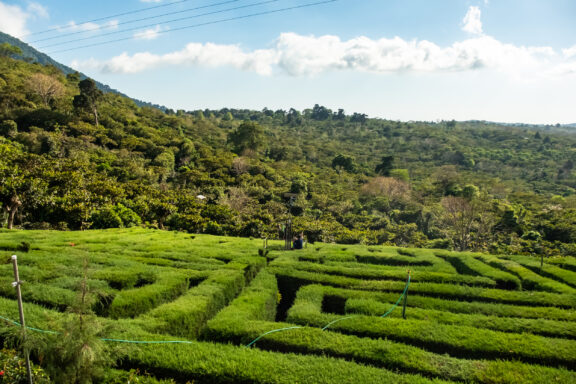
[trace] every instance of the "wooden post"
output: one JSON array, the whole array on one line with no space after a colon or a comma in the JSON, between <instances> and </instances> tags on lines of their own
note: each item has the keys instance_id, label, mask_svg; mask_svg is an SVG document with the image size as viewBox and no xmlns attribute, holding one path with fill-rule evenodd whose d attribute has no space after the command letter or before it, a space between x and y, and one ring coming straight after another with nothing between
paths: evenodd
<instances>
[{"instance_id":1,"label":"wooden post","mask_svg":"<svg viewBox=\"0 0 576 384\"><path fill-rule=\"evenodd\" d=\"M26 344L26 330L21 291L20 284L21 286L21 282L19 278L19 274L17 262L17 256L13 254L12 259L15 281L11 284L16 288L19 311L20 321L22 330L24 347L24 352L26 360L26 366L29 384L33 384L31 368L28 348Z\"/></svg>"},{"instance_id":2,"label":"wooden post","mask_svg":"<svg viewBox=\"0 0 576 384\"><path fill-rule=\"evenodd\" d=\"M404 297L403 304L402 315L403 319L406 319L406 310L408 293L408 289L407 288ZM410 280L410 271L408 271L406 283L408 287L408 285Z\"/></svg>"},{"instance_id":3,"label":"wooden post","mask_svg":"<svg viewBox=\"0 0 576 384\"><path fill-rule=\"evenodd\" d=\"M292 223L289 219L285 227L285 250L291 250L292 248Z\"/></svg>"}]
</instances>

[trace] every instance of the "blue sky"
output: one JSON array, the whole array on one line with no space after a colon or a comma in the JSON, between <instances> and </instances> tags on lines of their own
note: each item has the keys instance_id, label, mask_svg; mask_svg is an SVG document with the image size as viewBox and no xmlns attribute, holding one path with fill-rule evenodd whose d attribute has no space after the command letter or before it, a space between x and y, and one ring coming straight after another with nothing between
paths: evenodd
<instances>
[{"instance_id":1,"label":"blue sky","mask_svg":"<svg viewBox=\"0 0 576 384\"><path fill-rule=\"evenodd\" d=\"M340 0L319 5L190 28L183 27L314 3L322 0L176 0L76 1L52 0L16 1L0 0L0 30L18 37L63 63L71 66L133 97L179 109L191 110L203 108L304 109L317 103L333 109L343 108L347 113L360 112L370 116L398 120L483 120L531 123L575 123L576 116L576 0ZM189 19L167 23L170 19L185 18ZM116 43L95 45L122 38ZM169 16L151 18L166 13L175 13ZM82 22L100 19L87 25ZM128 12L132 14L106 18Z\"/></svg>"}]
</instances>

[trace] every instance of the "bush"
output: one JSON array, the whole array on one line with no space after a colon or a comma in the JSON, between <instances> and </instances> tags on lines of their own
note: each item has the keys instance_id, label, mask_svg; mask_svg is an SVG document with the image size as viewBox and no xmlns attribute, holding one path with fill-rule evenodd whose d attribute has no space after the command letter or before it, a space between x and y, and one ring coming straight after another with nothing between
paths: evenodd
<instances>
[{"instance_id":1,"label":"bush","mask_svg":"<svg viewBox=\"0 0 576 384\"><path fill-rule=\"evenodd\" d=\"M123 226L123 223L121 218L115 210L110 207L108 207L96 212L92 214L91 218L92 224L92 228L97 229L115 228L119 228Z\"/></svg>"},{"instance_id":2,"label":"bush","mask_svg":"<svg viewBox=\"0 0 576 384\"><path fill-rule=\"evenodd\" d=\"M137 226L141 224L141 219L135 212L121 204L117 204L116 206L112 206L106 207L92 214L91 219L93 229L120 228Z\"/></svg>"},{"instance_id":3,"label":"bush","mask_svg":"<svg viewBox=\"0 0 576 384\"><path fill-rule=\"evenodd\" d=\"M117 205L114 209L118 215L122 222L122 226L129 228L129 227L138 226L141 224L141 219L132 209L128 208L121 204L117 204Z\"/></svg>"},{"instance_id":4,"label":"bush","mask_svg":"<svg viewBox=\"0 0 576 384\"><path fill-rule=\"evenodd\" d=\"M0 376L0 383L13 384L28 384L28 379L25 358L20 355L17 351L9 349L2 349L0 352L0 372L3 372ZM32 378L34 383L39 384L46 384L51 383L50 379L41 367L32 364Z\"/></svg>"}]
</instances>

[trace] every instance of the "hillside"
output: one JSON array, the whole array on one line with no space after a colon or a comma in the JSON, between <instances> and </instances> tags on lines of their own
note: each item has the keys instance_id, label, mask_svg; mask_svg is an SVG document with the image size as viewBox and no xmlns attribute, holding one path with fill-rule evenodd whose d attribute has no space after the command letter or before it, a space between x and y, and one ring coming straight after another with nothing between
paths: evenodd
<instances>
[{"instance_id":1,"label":"hillside","mask_svg":"<svg viewBox=\"0 0 576 384\"><path fill-rule=\"evenodd\" d=\"M120 227L138 225L212 234L278 238L280 226L292 219L295 233L303 232L310 241L418 246L499 253L534 253L548 256L576 254L576 177L574 171L576 135L549 127L514 127L482 122L403 122L369 118L363 114L332 111L318 104L304 111L241 110L167 111L138 106L131 100L118 94L97 92L91 82L52 67L5 58L0 58L1 197L7 224L21 227L68 229ZM40 84L52 84L49 92Z\"/></svg>"},{"instance_id":2,"label":"hillside","mask_svg":"<svg viewBox=\"0 0 576 384\"><path fill-rule=\"evenodd\" d=\"M13 57L17 59L33 63L38 63L44 66L53 66L66 75L79 72L69 67L58 62L49 56L39 51L20 40L10 35L0 31L0 44L7 43L18 48L22 51L22 55L14 55ZM96 81L98 88L104 92L114 93L128 98L128 96L100 82ZM135 99L131 99L139 106L147 106L161 109L165 109L165 107L153 104L143 101ZM84 73L79 73L80 79L88 78Z\"/></svg>"}]
</instances>

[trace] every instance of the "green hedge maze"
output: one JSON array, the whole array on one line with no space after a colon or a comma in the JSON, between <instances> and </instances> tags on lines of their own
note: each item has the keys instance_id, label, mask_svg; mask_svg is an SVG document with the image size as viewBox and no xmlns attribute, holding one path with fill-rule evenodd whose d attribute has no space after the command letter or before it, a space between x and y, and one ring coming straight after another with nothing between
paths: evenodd
<instances>
[{"instance_id":1,"label":"green hedge maze","mask_svg":"<svg viewBox=\"0 0 576 384\"><path fill-rule=\"evenodd\" d=\"M310 243L303 250L285 251L280 241L270 241L264 253L262 239L245 239L140 229L112 230L76 232L33 231L0 233L0 336L17 326L18 312L10 256L17 253L27 326L59 333L58 321L71 316L68 310L77 299L79 283L86 274L94 314L103 325L100 337L123 347L114 349L115 373L137 368L159 382L233 383L576 383L576 262L574 258L547 258L541 267L539 257L461 253L424 249ZM31 244L28 252L15 251L23 241ZM40 337L41 332L29 330L30 337ZM401 315L406 298L405 318Z\"/></svg>"}]
</instances>

